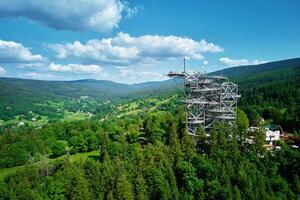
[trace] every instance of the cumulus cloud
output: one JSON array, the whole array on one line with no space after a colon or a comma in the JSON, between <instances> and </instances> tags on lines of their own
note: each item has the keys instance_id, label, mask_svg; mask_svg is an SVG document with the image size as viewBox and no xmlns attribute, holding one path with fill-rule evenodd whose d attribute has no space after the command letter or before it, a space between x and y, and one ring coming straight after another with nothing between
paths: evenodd
<instances>
[{"instance_id":1,"label":"cumulus cloud","mask_svg":"<svg viewBox=\"0 0 300 200\"><path fill-rule=\"evenodd\" d=\"M115 66L116 69L125 69L129 67L123 66Z\"/></svg>"},{"instance_id":2,"label":"cumulus cloud","mask_svg":"<svg viewBox=\"0 0 300 200\"><path fill-rule=\"evenodd\" d=\"M224 65L232 67L233 66L251 65L256 65L265 63L268 61L262 61L256 60L250 61L247 59L232 59L224 57L223 57L218 60Z\"/></svg>"},{"instance_id":3,"label":"cumulus cloud","mask_svg":"<svg viewBox=\"0 0 300 200\"><path fill-rule=\"evenodd\" d=\"M15 41L8 41L0 40L0 63L27 63L38 62L42 62L46 59L45 58L38 54L32 54L32 52L27 48L22 45L22 44L14 42Z\"/></svg>"},{"instance_id":4,"label":"cumulus cloud","mask_svg":"<svg viewBox=\"0 0 300 200\"><path fill-rule=\"evenodd\" d=\"M31 73L27 73L21 76L24 77L32 79L45 80L52 80L56 78L56 76L52 74L45 73L29 72Z\"/></svg>"},{"instance_id":5,"label":"cumulus cloud","mask_svg":"<svg viewBox=\"0 0 300 200\"><path fill-rule=\"evenodd\" d=\"M206 60L202 62L204 63L202 64L207 65L208 63L208 61Z\"/></svg>"},{"instance_id":6,"label":"cumulus cloud","mask_svg":"<svg viewBox=\"0 0 300 200\"><path fill-rule=\"evenodd\" d=\"M5 75L6 74L6 70L2 67L0 67L0 76Z\"/></svg>"},{"instance_id":7,"label":"cumulus cloud","mask_svg":"<svg viewBox=\"0 0 300 200\"><path fill-rule=\"evenodd\" d=\"M27 63L15 64L13 65L19 68L41 68L45 66L45 63L41 62L37 62L39 63Z\"/></svg>"},{"instance_id":8,"label":"cumulus cloud","mask_svg":"<svg viewBox=\"0 0 300 200\"><path fill-rule=\"evenodd\" d=\"M75 58L79 59L83 62L101 62L108 63L120 66L135 64L154 62L172 58L185 57L192 59L200 60L204 58L203 53L212 52L210 53L222 52L223 48L217 45L210 43L203 39L199 41L196 41L190 38L173 36L173 35L168 36L152 35L145 35L137 37L130 36L129 34L120 32L116 37L101 39L102 40L95 39L89 40L86 44L76 41L72 43L49 45L49 47L57 53L57 57L62 59L67 58Z\"/></svg>"},{"instance_id":9,"label":"cumulus cloud","mask_svg":"<svg viewBox=\"0 0 300 200\"><path fill-rule=\"evenodd\" d=\"M45 0L41 1L37 0L0 0L0 16L20 17L24 17L56 29L61 29L77 31L90 30L101 32L109 31L118 26L119 23L122 17L122 13L124 12L131 16L137 12L136 8L131 8L121 0L74 0L70 1L64 0Z\"/></svg>"},{"instance_id":10,"label":"cumulus cloud","mask_svg":"<svg viewBox=\"0 0 300 200\"><path fill-rule=\"evenodd\" d=\"M97 74L101 72L102 70L102 68L98 65L91 65L73 64L69 64L65 65L52 63L49 66L49 70L57 72L66 72L80 74Z\"/></svg>"},{"instance_id":11,"label":"cumulus cloud","mask_svg":"<svg viewBox=\"0 0 300 200\"><path fill-rule=\"evenodd\" d=\"M123 78L134 80L147 80L151 79L154 80L161 80L166 78L161 74L162 73L147 71L138 71L131 69L120 69L120 76Z\"/></svg>"}]
</instances>

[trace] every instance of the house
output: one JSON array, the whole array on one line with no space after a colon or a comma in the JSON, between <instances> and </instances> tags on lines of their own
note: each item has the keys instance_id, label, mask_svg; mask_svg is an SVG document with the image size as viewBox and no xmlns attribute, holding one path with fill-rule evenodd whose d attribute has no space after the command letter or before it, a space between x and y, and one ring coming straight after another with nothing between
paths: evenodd
<instances>
[{"instance_id":1,"label":"house","mask_svg":"<svg viewBox=\"0 0 300 200\"><path fill-rule=\"evenodd\" d=\"M266 132L265 133L265 141L269 142L270 145L274 144L273 143L273 141L277 141L280 140L280 130L270 130L269 128L265 128Z\"/></svg>"}]
</instances>

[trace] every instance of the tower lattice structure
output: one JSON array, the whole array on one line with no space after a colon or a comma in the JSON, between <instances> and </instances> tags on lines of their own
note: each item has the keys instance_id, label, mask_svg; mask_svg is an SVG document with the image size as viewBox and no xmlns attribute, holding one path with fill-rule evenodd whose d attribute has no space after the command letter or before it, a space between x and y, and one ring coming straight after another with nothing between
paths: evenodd
<instances>
[{"instance_id":1,"label":"tower lattice structure","mask_svg":"<svg viewBox=\"0 0 300 200\"><path fill-rule=\"evenodd\" d=\"M214 123L219 122L226 122L234 125L236 121L236 115L237 101L240 96L238 93L238 86L233 83L228 81L226 77L220 76L212 76L205 73L198 72L188 73L184 71L180 73L176 72L169 72L168 76L173 78L175 77L184 79L185 95L181 102L185 104L186 114L186 123L189 134L193 135L197 135L197 131L199 127L203 127L207 132L213 127Z\"/></svg>"}]
</instances>

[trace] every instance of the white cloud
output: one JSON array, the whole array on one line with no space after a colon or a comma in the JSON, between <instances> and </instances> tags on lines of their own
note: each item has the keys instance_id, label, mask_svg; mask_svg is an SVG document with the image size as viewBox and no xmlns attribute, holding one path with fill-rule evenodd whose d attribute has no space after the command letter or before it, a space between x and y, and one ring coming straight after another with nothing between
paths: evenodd
<instances>
[{"instance_id":1,"label":"white cloud","mask_svg":"<svg viewBox=\"0 0 300 200\"><path fill-rule=\"evenodd\" d=\"M123 78L125 78L133 80L138 80L136 79L143 80L160 80L167 79L161 73L148 71L138 71L131 69L120 69L120 76Z\"/></svg>"},{"instance_id":2,"label":"white cloud","mask_svg":"<svg viewBox=\"0 0 300 200\"><path fill-rule=\"evenodd\" d=\"M0 76L5 75L6 74L6 70L2 67L0 67Z\"/></svg>"},{"instance_id":3,"label":"white cloud","mask_svg":"<svg viewBox=\"0 0 300 200\"><path fill-rule=\"evenodd\" d=\"M266 61L252 60L254 61L250 62L251 65L257 65L269 62L267 61Z\"/></svg>"},{"instance_id":4,"label":"white cloud","mask_svg":"<svg viewBox=\"0 0 300 200\"><path fill-rule=\"evenodd\" d=\"M218 60L224 65L232 67L233 66L251 65L256 65L265 63L268 61L262 61L256 60L250 61L246 59L232 59L224 57L223 57Z\"/></svg>"},{"instance_id":5,"label":"white cloud","mask_svg":"<svg viewBox=\"0 0 300 200\"><path fill-rule=\"evenodd\" d=\"M56 76L51 74L45 73L41 73L43 74L35 72L31 72L29 73L24 74L24 76L31 79L46 80L52 80L56 78Z\"/></svg>"},{"instance_id":6,"label":"white cloud","mask_svg":"<svg viewBox=\"0 0 300 200\"><path fill-rule=\"evenodd\" d=\"M202 64L207 65L208 63L208 61L206 60L202 62L204 63Z\"/></svg>"},{"instance_id":7,"label":"white cloud","mask_svg":"<svg viewBox=\"0 0 300 200\"><path fill-rule=\"evenodd\" d=\"M153 72L149 71L146 70L146 71L137 72L137 74L136 72L137 76L141 76L141 77L146 79L146 77L148 81L150 79L155 80L161 80L168 79L168 78L163 76L163 74L157 72Z\"/></svg>"},{"instance_id":8,"label":"white cloud","mask_svg":"<svg viewBox=\"0 0 300 200\"><path fill-rule=\"evenodd\" d=\"M73 64L69 64L65 65L52 63L49 66L49 70L57 72L64 72L80 74L97 74L101 72L102 72L102 68L98 65L91 65Z\"/></svg>"},{"instance_id":9,"label":"white cloud","mask_svg":"<svg viewBox=\"0 0 300 200\"><path fill-rule=\"evenodd\" d=\"M38 54L32 54L30 50L22 45L22 44L14 42L15 41L8 41L0 40L0 63L21 63L38 62L42 62L46 59L45 58Z\"/></svg>"},{"instance_id":10,"label":"white cloud","mask_svg":"<svg viewBox=\"0 0 300 200\"><path fill-rule=\"evenodd\" d=\"M204 59L204 56L201 54L200 53L197 53L193 55L190 58L195 60L203 60ZM188 58L189 58L189 57Z\"/></svg>"},{"instance_id":11,"label":"white cloud","mask_svg":"<svg viewBox=\"0 0 300 200\"><path fill-rule=\"evenodd\" d=\"M115 66L116 69L125 69L129 67L121 66Z\"/></svg>"},{"instance_id":12,"label":"white cloud","mask_svg":"<svg viewBox=\"0 0 300 200\"><path fill-rule=\"evenodd\" d=\"M36 68L41 68L46 66L46 62L38 62L36 63L21 63L13 64L14 67L21 68L34 68L38 69Z\"/></svg>"},{"instance_id":13,"label":"white cloud","mask_svg":"<svg viewBox=\"0 0 300 200\"><path fill-rule=\"evenodd\" d=\"M139 10L137 7L132 7L134 8L129 7L129 6L128 2L124 2L123 2L124 7L125 6L126 14L126 18L129 18L137 14ZM124 4L125 3L125 5Z\"/></svg>"},{"instance_id":14,"label":"white cloud","mask_svg":"<svg viewBox=\"0 0 300 200\"><path fill-rule=\"evenodd\" d=\"M120 71L121 75L120 73L121 77L131 77L135 76L136 72L135 74L134 70L130 69L121 69Z\"/></svg>"},{"instance_id":15,"label":"white cloud","mask_svg":"<svg viewBox=\"0 0 300 200\"><path fill-rule=\"evenodd\" d=\"M212 43L209 43L203 39L200 41L196 41L190 38L173 36L145 35L137 37L133 37L126 33L119 32L116 37L98 40L98 39L89 40L86 44L76 41L72 43L49 45L49 47L57 53L57 57L62 59L67 58L74 58L78 59L82 62L102 62L120 66L128 66L133 64L150 63L172 58L185 57L192 59L200 60L204 58L203 53L212 52L210 53L222 52L223 48Z\"/></svg>"},{"instance_id":16,"label":"white cloud","mask_svg":"<svg viewBox=\"0 0 300 200\"><path fill-rule=\"evenodd\" d=\"M70 1L64 0L13 0L15 1L7 0L0 0L0 16L20 17L25 17L56 29L61 29L77 31L88 30L92 30L102 32L110 31L117 26L122 18L122 13L125 12L129 16L133 15L137 12L136 8L130 8L128 4L120 0L74 0Z\"/></svg>"}]
</instances>

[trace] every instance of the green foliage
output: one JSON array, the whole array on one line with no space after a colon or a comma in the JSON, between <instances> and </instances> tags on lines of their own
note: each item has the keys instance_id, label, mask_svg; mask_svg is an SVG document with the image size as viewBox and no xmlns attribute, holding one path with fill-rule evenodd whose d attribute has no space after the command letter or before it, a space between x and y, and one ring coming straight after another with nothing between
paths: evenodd
<instances>
[{"instance_id":1,"label":"green foliage","mask_svg":"<svg viewBox=\"0 0 300 200\"><path fill-rule=\"evenodd\" d=\"M66 145L64 141L56 141L51 150L52 150L52 153L54 157L57 157L62 155L66 153Z\"/></svg>"},{"instance_id":2,"label":"green foliage","mask_svg":"<svg viewBox=\"0 0 300 200\"><path fill-rule=\"evenodd\" d=\"M160 83L158 82L152 82L140 84L129 85L111 82L111 81L92 80L64 81L46 81L10 78L6 78L0 77L0 120L8 121L14 119L19 116L23 119L31 120L33 116L37 115L36 118L46 115L50 122L54 122L63 118L64 118L65 111L77 113L73 115L80 115L76 112L80 110L86 112L102 115L110 114L112 106L104 103L112 99L115 103L122 99L145 96L143 95L159 94L175 90L174 87L174 83L172 80ZM158 106L153 102L149 102L153 106Z\"/></svg>"},{"instance_id":3,"label":"green foliage","mask_svg":"<svg viewBox=\"0 0 300 200\"><path fill-rule=\"evenodd\" d=\"M237 109L237 117L236 121L238 130L240 133L244 133L249 127L249 121L247 116L241 109Z\"/></svg>"},{"instance_id":4,"label":"green foliage","mask_svg":"<svg viewBox=\"0 0 300 200\"><path fill-rule=\"evenodd\" d=\"M249 118L250 124L259 125L261 118L273 120L275 124L278 124L282 126L284 130L292 132L293 131L300 131L300 123L299 119L300 109L300 70L299 65L289 68L266 72L249 76L234 77L233 80L238 83L242 97L239 102L239 106L246 112Z\"/></svg>"},{"instance_id":5,"label":"green foliage","mask_svg":"<svg viewBox=\"0 0 300 200\"><path fill-rule=\"evenodd\" d=\"M176 98L170 98L169 94L153 97L142 97L138 99L125 99L102 103L103 99L97 95L103 88L91 80L78 81L67 83L52 83L58 88L52 90L50 97L42 91L51 88L47 82L28 81L21 87L22 81L18 81L10 88L20 87L27 103L14 101L10 105L11 96L0 100L0 119L10 119L22 114L17 120L25 120L40 116L48 115L52 122L35 129L30 126L21 128L2 129L0 136L0 168L23 165L15 172L7 175L0 184L0 199L300 199L300 155L299 151L283 144L281 151L266 152L264 148L264 132L256 131L253 146L243 142L240 137L251 124L259 125L261 117L272 120L287 130L299 131L299 69L290 67L284 70L280 67L275 67L277 71L271 70L257 74L262 69L254 68L246 77L230 77L239 83L242 98L239 104L242 108L237 110L237 130L226 124L216 124L207 136L200 126L197 138L187 134L186 129L184 108L180 107L172 113L173 109L177 104ZM93 119L73 122L60 122L63 112L57 111L58 105L73 112L80 110L96 113ZM70 149L71 156L65 156L50 163L45 160L50 155L58 156L66 153L66 149ZM37 100L31 98L33 84L41 84L36 88ZM123 95L127 90L117 90L118 95ZM88 155L83 160L78 151ZM91 151L99 152L100 156L87 153ZM150 90L161 90L154 84ZM0 79L0 89L6 80ZM18 103L19 107L6 108ZM109 87L113 83L104 83ZM110 94L105 93L105 99ZM5 89L0 92L8 93ZM134 90L140 94L144 92ZM7 115L2 113L12 113Z\"/></svg>"},{"instance_id":6,"label":"green foliage","mask_svg":"<svg viewBox=\"0 0 300 200\"><path fill-rule=\"evenodd\" d=\"M198 179L196 174L196 170L192 164L188 162L184 161L182 161L178 163L177 170L177 178L179 187L188 194L190 194L193 196L195 192L199 192L203 187L204 185L204 181L200 179Z\"/></svg>"},{"instance_id":7,"label":"green foliage","mask_svg":"<svg viewBox=\"0 0 300 200\"><path fill-rule=\"evenodd\" d=\"M25 148L20 147L20 145L16 144L7 144L3 146L2 146L0 155L1 157L0 162L0 166L3 167L10 167L12 166L25 164L28 160L29 159L29 155Z\"/></svg>"},{"instance_id":8,"label":"green foliage","mask_svg":"<svg viewBox=\"0 0 300 200\"><path fill-rule=\"evenodd\" d=\"M62 139L66 140L70 148L80 152L98 148L101 156L92 156L84 160L78 159L71 163L72 156L64 160L60 159L55 163L39 165L29 165L6 177L0 185L0 198L5 199L277 199L299 199L300 183L299 179L300 171L299 161L300 155L299 150L293 150L286 146L281 151L271 152L265 152L262 146L264 138L262 133L256 132L255 144L250 147L240 141L238 131L225 124L216 124L211 132L211 138L204 137L204 130L200 132L202 142L196 142L196 138L192 137L185 132L181 132L180 124L184 124L184 117L179 117L183 112L179 110L174 114L163 112L147 114L144 121L135 117L128 117L101 123L89 121L50 124L35 132L31 132L24 128L23 132L30 133L31 140L24 140L25 135L18 139L9 137L12 133L8 132L1 136L1 143L7 145L17 145L20 140L29 142L36 141L44 140L44 147L35 149L36 152L45 151L49 146L53 154L56 147L58 151L66 147ZM146 142L142 145L134 139L129 139L129 133L143 134ZM158 138L152 129L161 130ZM144 126L144 131L140 130L140 126ZM15 148L19 151L27 150Z\"/></svg>"}]
</instances>

